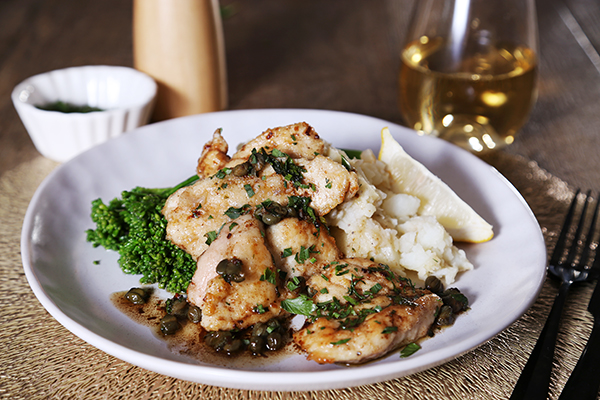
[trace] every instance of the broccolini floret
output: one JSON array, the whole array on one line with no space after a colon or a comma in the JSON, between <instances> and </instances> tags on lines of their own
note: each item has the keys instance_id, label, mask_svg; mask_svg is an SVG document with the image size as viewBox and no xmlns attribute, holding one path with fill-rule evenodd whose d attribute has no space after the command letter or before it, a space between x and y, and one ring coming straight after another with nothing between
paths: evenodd
<instances>
[{"instance_id":1,"label":"broccolini floret","mask_svg":"<svg viewBox=\"0 0 600 400\"><path fill-rule=\"evenodd\" d=\"M153 189L137 187L129 191L123 191L120 198L115 198L105 205L101 199L97 199L92 202L91 217L97 228L86 230L87 240L95 247L101 246L119 253L119 265L126 274L141 274L140 282L150 284L157 283L159 287L173 293L184 293L196 269L196 265L191 256L166 239L166 230L167 222L161 211L168 197L178 189L191 184L197 180L198 176L193 176L175 187L160 189Z\"/></svg>"}]
</instances>

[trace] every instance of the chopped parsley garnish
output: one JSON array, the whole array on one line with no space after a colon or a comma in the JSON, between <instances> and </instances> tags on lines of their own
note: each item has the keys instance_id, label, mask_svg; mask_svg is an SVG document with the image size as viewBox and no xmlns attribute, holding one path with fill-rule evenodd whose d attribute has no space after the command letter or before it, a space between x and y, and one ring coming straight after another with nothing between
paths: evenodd
<instances>
[{"instance_id":1,"label":"chopped parsley garnish","mask_svg":"<svg viewBox=\"0 0 600 400\"><path fill-rule=\"evenodd\" d=\"M217 172L212 176L220 179L224 179L226 176L231 174L232 170L231 168L225 167Z\"/></svg>"},{"instance_id":2,"label":"chopped parsley garnish","mask_svg":"<svg viewBox=\"0 0 600 400\"><path fill-rule=\"evenodd\" d=\"M271 269L267 268L266 268L264 272L260 277L260 281L266 281L271 283L274 285L278 284L277 283L276 278L276 274Z\"/></svg>"},{"instance_id":3,"label":"chopped parsley garnish","mask_svg":"<svg viewBox=\"0 0 600 400\"><path fill-rule=\"evenodd\" d=\"M335 274L336 276L340 276L350 272L348 269L346 269L348 266L348 264L341 264L335 266Z\"/></svg>"},{"instance_id":4,"label":"chopped parsley garnish","mask_svg":"<svg viewBox=\"0 0 600 400\"><path fill-rule=\"evenodd\" d=\"M312 245L308 248L303 247L305 246L301 246L300 250L297 254L296 252L295 260L297 264L301 264L306 263L304 262L308 260L313 263L316 262L316 258L315 260L313 256L311 259L311 254L319 254L319 251L315 250L315 245ZM313 260L315 261L310 261Z\"/></svg>"},{"instance_id":5,"label":"chopped parsley garnish","mask_svg":"<svg viewBox=\"0 0 600 400\"><path fill-rule=\"evenodd\" d=\"M384 328L382 332L382 334L386 334L393 333L398 331L398 328L395 326L389 326L385 328Z\"/></svg>"},{"instance_id":6,"label":"chopped parsley garnish","mask_svg":"<svg viewBox=\"0 0 600 400\"><path fill-rule=\"evenodd\" d=\"M279 150L280 149L275 148L271 153L274 157L287 157L287 154L284 153Z\"/></svg>"},{"instance_id":7,"label":"chopped parsley garnish","mask_svg":"<svg viewBox=\"0 0 600 400\"><path fill-rule=\"evenodd\" d=\"M251 185L250 184L246 184L245 183L244 188L249 198L253 197L255 194L255 193Z\"/></svg>"},{"instance_id":8,"label":"chopped parsley garnish","mask_svg":"<svg viewBox=\"0 0 600 400\"><path fill-rule=\"evenodd\" d=\"M281 257L284 258L291 256L293 253L293 252L292 248L287 248L283 250Z\"/></svg>"},{"instance_id":9,"label":"chopped parsley garnish","mask_svg":"<svg viewBox=\"0 0 600 400\"><path fill-rule=\"evenodd\" d=\"M231 218L231 219L235 219L242 215L244 215L250 212L251 205L247 204L246 204L241 207L237 208L233 207L228 208L225 212L224 214Z\"/></svg>"},{"instance_id":10,"label":"chopped parsley garnish","mask_svg":"<svg viewBox=\"0 0 600 400\"><path fill-rule=\"evenodd\" d=\"M421 349L420 345L416 343L410 343L405 347L401 350L400 355L401 359L409 356Z\"/></svg>"},{"instance_id":11,"label":"chopped parsley garnish","mask_svg":"<svg viewBox=\"0 0 600 400\"><path fill-rule=\"evenodd\" d=\"M209 245L216 239L218 235L216 231L210 231L206 233L205 236L207 239L205 243L208 245Z\"/></svg>"},{"instance_id":12,"label":"chopped parsley garnish","mask_svg":"<svg viewBox=\"0 0 600 400\"><path fill-rule=\"evenodd\" d=\"M371 287L367 292L366 294L370 297L371 297L378 293L382 288L381 284L377 283Z\"/></svg>"},{"instance_id":13,"label":"chopped parsley garnish","mask_svg":"<svg viewBox=\"0 0 600 400\"><path fill-rule=\"evenodd\" d=\"M295 183L301 183L303 179L303 174L307 170L301 166L296 165L291 157L277 149L273 149L272 153L268 153L264 147L259 150L253 149L251 154L249 160L254 170L254 174L257 175L257 171L263 168L266 163L270 164L272 166L276 173L282 176L288 181Z\"/></svg>"},{"instance_id":14,"label":"chopped parsley garnish","mask_svg":"<svg viewBox=\"0 0 600 400\"><path fill-rule=\"evenodd\" d=\"M350 338L345 338L347 339L342 339L338 341L334 342L329 342L333 345L341 345L346 343L350 341L352 339Z\"/></svg>"},{"instance_id":15,"label":"chopped parsley garnish","mask_svg":"<svg viewBox=\"0 0 600 400\"><path fill-rule=\"evenodd\" d=\"M299 278L295 276L288 281L286 287L291 291L293 291L297 289L301 286L301 282Z\"/></svg>"},{"instance_id":16,"label":"chopped parsley garnish","mask_svg":"<svg viewBox=\"0 0 600 400\"><path fill-rule=\"evenodd\" d=\"M259 314L263 314L267 311L263 305L261 304L257 304L253 309L253 311Z\"/></svg>"},{"instance_id":17,"label":"chopped parsley garnish","mask_svg":"<svg viewBox=\"0 0 600 400\"><path fill-rule=\"evenodd\" d=\"M281 305L283 309L290 313L295 314L310 316L317 310L317 306L314 303L308 296L304 295L299 295L301 296L291 299L286 299L281 301Z\"/></svg>"}]
</instances>

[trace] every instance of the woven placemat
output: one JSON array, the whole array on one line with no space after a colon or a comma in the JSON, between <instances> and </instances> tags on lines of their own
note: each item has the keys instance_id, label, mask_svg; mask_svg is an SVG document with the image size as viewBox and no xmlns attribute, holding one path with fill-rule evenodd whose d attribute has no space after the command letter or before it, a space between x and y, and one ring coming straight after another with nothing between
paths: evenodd
<instances>
[{"instance_id":1,"label":"woven placemat","mask_svg":"<svg viewBox=\"0 0 600 400\"><path fill-rule=\"evenodd\" d=\"M228 389L187 382L150 372L117 359L87 344L69 332L51 317L40 304L29 287L22 269L20 253L20 231L27 206L38 185L58 164L39 157L0 176L0 312L1 318L0 343L0 398L21 399L236 399L479 399L505 399L509 397L513 386L539 334L557 290L556 282L547 279L537 301L526 314L509 328L475 350L441 366L410 376L381 383L340 390L301 392L268 392ZM548 246L552 247L573 191L565 183L543 170L534 162L502 153L486 157L487 162L497 168L522 194L538 218ZM556 366L552 382L551 398L557 397L577 359L591 330L592 319L585 311L592 287L589 283L575 288L567 303L556 355Z\"/></svg>"}]
</instances>

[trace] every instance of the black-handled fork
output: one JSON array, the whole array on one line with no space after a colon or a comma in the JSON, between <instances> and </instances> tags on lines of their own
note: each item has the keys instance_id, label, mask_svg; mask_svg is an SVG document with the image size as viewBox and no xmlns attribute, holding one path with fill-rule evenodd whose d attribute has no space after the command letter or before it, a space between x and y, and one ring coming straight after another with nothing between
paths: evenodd
<instances>
[{"instance_id":1,"label":"black-handled fork","mask_svg":"<svg viewBox=\"0 0 600 400\"><path fill-rule=\"evenodd\" d=\"M585 348L576 366L566 384L558 400L593 400L597 398L600 387L600 284L597 283L588 306L588 310L592 315L594 319L594 323L593 328ZM593 268L597 273L600 266L600 257L597 257Z\"/></svg>"},{"instance_id":2,"label":"black-handled fork","mask_svg":"<svg viewBox=\"0 0 600 400\"><path fill-rule=\"evenodd\" d=\"M588 219L586 218L588 205L591 199L589 191L587 194L577 224L575 235L567 252L565 261L563 254L568 243L568 239L578 202L580 191L577 190L571 204L550 260L548 271L562 281L550 313L540 336L524 368L509 400L547 400L553 362L555 346L559 328L559 324L567 293L573 284L591 279L588 265L592 241L596 228L599 200L597 202L583 248L580 245L584 228Z\"/></svg>"}]
</instances>

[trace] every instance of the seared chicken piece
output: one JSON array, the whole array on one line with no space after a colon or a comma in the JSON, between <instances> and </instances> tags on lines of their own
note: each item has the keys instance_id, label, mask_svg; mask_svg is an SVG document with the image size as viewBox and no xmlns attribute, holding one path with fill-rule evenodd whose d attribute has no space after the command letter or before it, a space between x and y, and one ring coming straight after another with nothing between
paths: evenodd
<instances>
[{"instance_id":1,"label":"seared chicken piece","mask_svg":"<svg viewBox=\"0 0 600 400\"><path fill-rule=\"evenodd\" d=\"M287 218L270 227L266 231L266 238L268 246L272 253L277 267L287 273L287 277L302 276L310 276L318 272L322 265L339 259L342 255L335 243L333 237L328 234L326 229L317 229L311 222L294 218Z\"/></svg>"},{"instance_id":2,"label":"seared chicken piece","mask_svg":"<svg viewBox=\"0 0 600 400\"><path fill-rule=\"evenodd\" d=\"M365 259L343 259L322 266L321 273L313 275L306 284L316 293L314 303L329 304L334 308L329 312L329 317L320 317L294 334L294 341L308 353L308 359L321 363L360 363L380 357L400 346L416 341L427 334L442 303L438 296L428 291L414 288L408 280L394 274L387 268ZM339 319L334 315L348 315Z\"/></svg>"},{"instance_id":3,"label":"seared chicken piece","mask_svg":"<svg viewBox=\"0 0 600 400\"><path fill-rule=\"evenodd\" d=\"M259 149L263 147L271 150L275 148L287 154L293 159L302 158L310 161L317 154L323 154L324 144L312 127L306 123L302 122L286 126L270 129L245 144L233 155L232 159L248 159L253 149Z\"/></svg>"},{"instance_id":4,"label":"seared chicken piece","mask_svg":"<svg viewBox=\"0 0 600 400\"><path fill-rule=\"evenodd\" d=\"M294 341L309 354L307 359L322 363L345 363L352 364L365 362L382 356L399 347L413 342L425 336L433 322L440 303L439 297L434 294L428 294L414 300L412 305L388 305L378 312L369 314L362 323L352 329L343 329L341 321L335 319L319 318L313 323L294 333Z\"/></svg>"},{"instance_id":5,"label":"seared chicken piece","mask_svg":"<svg viewBox=\"0 0 600 400\"><path fill-rule=\"evenodd\" d=\"M296 186L286 180L284 176L277 174L271 166L265 167L259 176L248 175L239 177L231 174L220 177L213 175L200 181L193 185L180 189L168 198L163 209L163 213L168 221L167 230L167 238L197 259L208 247L205 236L212 232L216 232L231 219L225 213L228 209L247 207L246 212L252 210L258 205L267 200L275 201L286 207L289 196L299 196L312 197L310 205L318 216L323 216L332 210L345 199L350 198L358 192L358 181L355 173L347 171L343 166L322 156L318 156L310 161L306 161L301 165L306 169L303 186Z\"/></svg>"},{"instance_id":6,"label":"seared chicken piece","mask_svg":"<svg viewBox=\"0 0 600 400\"><path fill-rule=\"evenodd\" d=\"M265 322L280 315L282 311L278 302L278 292L275 284L277 273L273 264L271 254L265 244L262 229L262 223L250 215L243 215L225 226L218 237L198 261L198 267L187 292L189 301L202 309L201 325L208 331L241 329L247 328L258 322ZM235 260L241 261L242 266L243 282L228 281L216 272L217 265L223 260Z\"/></svg>"},{"instance_id":7,"label":"seared chicken piece","mask_svg":"<svg viewBox=\"0 0 600 400\"><path fill-rule=\"evenodd\" d=\"M295 194L293 187L285 188L283 177L275 174L266 177L265 180L251 176L237 177L229 175L221 179L213 176L204 179L191 186L180 189L168 198L163 209L163 213L168 221L166 238L187 252L196 260L208 249L207 236L212 232L214 236L225 225L233 219L224 212L233 207L239 209L246 207L245 212L250 212L259 204L267 200L271 200L287 204L287 197Z\"/></svg>"},{"instance_id":8,"label":"seared chicken piece","mask_svg":"<svg viewBox=\"0 0 600 400\"><path fill-rule=\"evenodd\" d=\"M304 179L307 184L312 187L310 191L306 190L304 195L309 195L312 199L311 205L320 215L324 215L328 213L344 201L352 198L358 193L359 187L358 179L355 172L349 172L342 165L337 163L326 157L319 155L307 163L297 162L306 168L304 175Z\"/></svg>"},{"instance_id":9,"label":"seared chicken piece","mask_svg":"<svg viewBox=\"0 0 600 400\"><path fill-rule=\"evenodd\" d=\"M227 154L228 150L228 145L221 135L221 129L218 129L214 132L212 140L205 144L197 165L197 174L201 179L208 176L215 174L218 170L222 168L229 162L230 158Z\"/></svg>"}]
</instances>

